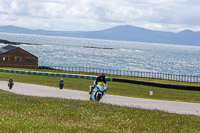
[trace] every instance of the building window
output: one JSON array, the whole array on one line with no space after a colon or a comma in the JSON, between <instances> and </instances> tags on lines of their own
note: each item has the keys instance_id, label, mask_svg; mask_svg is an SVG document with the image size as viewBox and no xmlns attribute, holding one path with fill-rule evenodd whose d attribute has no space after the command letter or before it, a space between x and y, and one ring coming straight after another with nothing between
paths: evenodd
<instances>
[{"instance_id":1,"label":"building window","mask_svg":"<svg viewBox=\"0 0 200 133\"><path fill-rule=\"evenodd\" d=\"M34 60L32 57L26 57L26 61L32 63Z\"/></svg>"},{"instance_id":2,"label":"building window","mask_svg":"<svg viewBox=\"0 0 200 133\"><path fill-rule=\"evenodd\" d=\"M8 56L4 56L3 59L3 61L10 61L10 57Z\"/></svg>"},{"instance_id":3,"label":"building window","mask_svg":"<svg viewBox=\"0 0 200 133\"><path fill-rule=\"evenodd\" d=\"M22 61L22 58L19 56L15 56L15 61L18 62Z\"/></svg>"}]
</instances>

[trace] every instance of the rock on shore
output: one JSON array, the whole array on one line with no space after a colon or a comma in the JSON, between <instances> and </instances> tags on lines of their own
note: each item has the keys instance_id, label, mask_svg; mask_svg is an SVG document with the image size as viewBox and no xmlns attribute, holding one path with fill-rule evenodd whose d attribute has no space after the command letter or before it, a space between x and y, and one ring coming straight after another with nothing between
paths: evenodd
<instances>
[{"instance_id":1,"label":"rock on shore","mask_svg":"<svg viewBox=\"0 0 200 133\"><path fill-rule=\"evenodd\" d=\"M0 39L0 43L11 45L19 45L23 44L30 45L42 45L40 44L35 44L29 43L17 42L13 42L6 40Z\"/></svg>"}]
</instances>

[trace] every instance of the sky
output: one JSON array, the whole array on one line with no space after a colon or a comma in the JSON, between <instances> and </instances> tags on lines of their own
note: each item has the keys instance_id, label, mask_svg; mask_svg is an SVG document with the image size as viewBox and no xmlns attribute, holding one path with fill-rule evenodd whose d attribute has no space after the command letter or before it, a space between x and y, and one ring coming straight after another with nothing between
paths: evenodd
<instances>
[{"instance_id":1,"label":"sky","mask_svg":"<svg viewBox=\"0 0 200 133\"><path fill-rule=\"evenodd\" d=\"M0 26L12 25L32 29L41 29L59 31L92 31L101 30L121 25L130 25L153 30L164 31L177 32L188 29L195 31L200 31L200 0L0 0Z\"/></svg>"}]
</instances>

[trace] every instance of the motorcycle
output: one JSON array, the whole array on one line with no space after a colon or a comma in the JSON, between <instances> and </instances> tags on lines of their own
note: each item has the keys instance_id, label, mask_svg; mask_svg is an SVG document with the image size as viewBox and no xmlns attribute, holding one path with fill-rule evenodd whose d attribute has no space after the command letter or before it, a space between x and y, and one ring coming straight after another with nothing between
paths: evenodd
<instances>
[{"instance_id":1,"label":"motorcycle","mask_svg":"<svg viewBox=\"0 0 200 133\"><path fill-rule=\"evenodd\" d=\"M65 82L60 82L59 87L61 88L59 89L63 89L64 83Z\"/></svg>"},{"instance_id":2,"label":"motorcycle","mask_svg":"<svg viewBox=\"0 0 200 133\"><path fill-rule=\"evenodd\" d=\"M90 100L99 101L100 101L100 98L101 100L103 96L107 90L107 85L103 82L98 82L98 83L94 89L92 91L90 95ZM91 87L90 88L91 90Z\"/></svg>"},{"instance_id":3,"label":"motorcycle","mask_svg":"<svg viewBox=\"0 0 200 133\"><path fill-rule=\"evenodd\" d=\"M8 85L9 89L13 89L12 88L14 84L13 82L9 82Z\"/></svg>"}]
</instances>

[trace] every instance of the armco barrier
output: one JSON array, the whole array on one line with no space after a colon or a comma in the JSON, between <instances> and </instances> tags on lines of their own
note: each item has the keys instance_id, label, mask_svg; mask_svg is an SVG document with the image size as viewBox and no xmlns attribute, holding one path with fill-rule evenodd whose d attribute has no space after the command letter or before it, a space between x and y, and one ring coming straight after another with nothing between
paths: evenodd
<instances>
[{"instance_id":1,"label":"armco barrier","mask_svg":"<svg viewBox=\"0 0 200 133\"><path fill-rule=\"evenodd\" d=\"M32 75L47 76L61 77L68 78L75 78L88 79L95 80L97 76L86 75L74 74L59 73L45 72L29 71L16 70L4 69L0 69L0 72L16 73L19 74L27 74ZM106 77L107 82L108 81L111 81L111 78L110 77Z\"/></svg>"},{"instance_id":2,"label":"armco barrier","mask_svg":"<svg viewBox=\"0 0 200 133\"><path fill-rule=\"evenodd\" d=\"M158 87L166 88L177 89L189 90L193 90L200 91L200 86L185 85L175 84L171 84L159 83L144 81L135 80L125 79L116 78L112 78L112 81L115 82L121 82L130 83L144 85Z\"/></svg>"}]
</instances>

